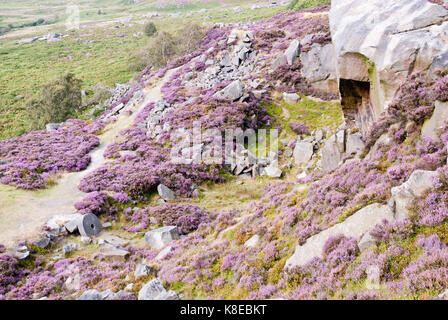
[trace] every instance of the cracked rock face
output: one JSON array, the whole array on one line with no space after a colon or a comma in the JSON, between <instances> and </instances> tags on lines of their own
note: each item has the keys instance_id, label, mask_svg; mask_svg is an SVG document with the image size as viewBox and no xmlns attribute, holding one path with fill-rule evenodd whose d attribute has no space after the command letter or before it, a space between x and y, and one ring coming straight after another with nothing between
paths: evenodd
<instances>
[{"instance_id":1,"label":"cracked rock face","mask_svg":"<svg viewBox=\"0 0 448 320\"><path fill-rule=\"evenodd\" d=\"M410 74L425 72L430 76L438 70L447 68L448 62L448 11L441 5L435 4L425 0L393 0L389 1L375 0L364 2L349 0L333 0L330 12L330 26L335 55L337 60L336 65L339 79L358 81L370 85L370 110L362 116L370 115L369 122L376 120L381 112L390 104L401 84Z\"/></svg>"}]
</instances>

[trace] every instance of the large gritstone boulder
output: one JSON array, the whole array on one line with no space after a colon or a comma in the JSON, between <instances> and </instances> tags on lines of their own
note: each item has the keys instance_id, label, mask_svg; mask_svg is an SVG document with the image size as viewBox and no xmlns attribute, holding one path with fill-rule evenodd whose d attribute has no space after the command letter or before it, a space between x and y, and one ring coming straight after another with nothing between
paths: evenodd
<instances>
[{"instance_id":1,"label":"large gritstone boulder","mask_svg":"<svg viewBox=\"0 0 448 320\"><path fill-rule=\"evenodd\" d=\"M400 86L407 78L411 74L422 72L431 77L435 77L436 73L447 68L448 64L448 11L442 5L426 0L392 0L388 1L378 0L361 1L353 0L333 0L331 4L330 16L330 27L336 60L336 66L345 118L349 126L356 126L364 133L379 116L389 105L395 96Z\"/></svg>"}]
</instances>

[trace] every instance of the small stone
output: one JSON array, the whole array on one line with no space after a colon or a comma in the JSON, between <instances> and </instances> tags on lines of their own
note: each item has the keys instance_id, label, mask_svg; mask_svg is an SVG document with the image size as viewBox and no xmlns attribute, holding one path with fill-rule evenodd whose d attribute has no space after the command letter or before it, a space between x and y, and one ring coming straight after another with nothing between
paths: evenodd
<instances>
[{"instance_id":1,"label":"small stone","mask_svg":"<svg viewBox=\"0 0 448 320\"><path fill-rule=\"evenodd\" d=\"M362 137L361 133L357 132L358 133L351 134L347 136L346 145L346 151L347 155L356 154L364 149L365 145L363 141L362 142Z\"/></svg>"},{"instance_id":2,"label":"small stone","mask_svg":"<svg viewBox=\"0 0 448 320\"><path fill-rule=\"evenodd\" d=\"M301 98L298 94L294 93L285 93L287 92L283 93L283 97L285 101L286 102L290 104L296 104L299 100L300 102Z\"/></svg>"},{"instance_id":3,"label":"small stone","mask_svg":"<svg viewBox=\"0 0 448 320\"><path fill-rule=\"evenodd\" d=\"M437 296L437 300L448 300L448 290L445 291Z\"/></svg>"},{"instance_id":4,"label":"small stone","mask_svg":"<svg viewBox=\"0 0 448 320\"><path fill-rule=\"evenodd\" d=\"M144 237L146 242L150 247L158 250L163 248L169 243L174 240L181 239L178 232L178 228L175 226L167 226L147 232Z\"/></svg>"},{"instance_id":5,"label":"small stone","mask_svg":"<svg viewBox=\"0 0 448 320\"><path fill-rule=\"evenodd\" d=\"M138 296L138 300L178 300L179 298L178 294L171 290L167 292L163 286L159 278L156 278L145 284L139 292Z\"/></svg>"},{"instance_id":6,"label":"small stone","mask_svg":"<svg viewBox=\"0 0 448 320\"><path fill-rule=\"evenodd\" d=\"M81 285L81 278L80 273L76 273L73 275L69 276L65 282L65 287L70 291L76 291L80 289Z\"/></svg>"},{"instance_id":7,"label":"small stone","mask_svg":"<svg viewBox=\"0 0 448 320\"><path fill-rule=\"evenodd\" d=\"M55 131L62 127L63 125L63 123L50 123L46 125L46 131L51 132L51 131Z\"/></svg>"},{"instance_id":8,"label":"small stone","mask_svg":"<svg viewBox=\"0 0 448 320\"><path fill-rule=\"evenodd\" d=\"M109 236L100 237L102 238L98 239L99 243L103 243L110 244L116 247L120 247L125 246L128 244L128 241L116 236L112 235L107 235Z\"/></svg>"},{"instance_id":9,"label":"small stone","mask_svg":"<svg viewBox=\"0 0 448 320\"><path fill-rule=\"evenodd\" d=\"M236 80L220 91L215 94L215 96L226 99L234 101L242 97L244 89L244 85L243 84L240 80Z\"/></svg>"},{"instance_id":10,"label":"small stone","mask_svg":"<svg viewBox=\"0 0 448 320\"><path fill-rule=\"evenodd\" d=\"M71 244L65 245L63 246L62 250L64 255L66 255L70 253L75 249L75 246L72 242Z\"/></svg>"},{"instance_id":11,"label":"small stone","mask_svg":"<svg viewBox=\"0 0 448 320\"><path fill-rule=\"evenodd\" d=\"M134 283L131 283L127 285L124 290L127 291L132 291L134 287Z\"/></svg>"},{"instance_id":12,"label":"small stone","mask_svg":"<svg viewBox=\"0 0 448 320\"><path fill-rule=\"evenodd\" d=\"M101 292L96 291L98 290L92 289L84 292L77 300L105 300L108 296L112 294L113 293L109 290L108 290Z\"/></svg>"},{"instance_id":13,"label":"small stone","mask_svg":"<svg viewBox=\"0 0 448 320\"><path fill-rule=\"evenodd\" d=\"M157 188L159 194L162 198L163 199L167 201L170 201L175 199L175 193L170 189L164 185L163 184L159 184Z\"/></svg>"},{"instance_id":14,"label":"small stone","mask_svg":"<svg viewBox=\"0 0 448 320\"><path fill-rule=\"evenodd\" d=\"M81 240L81 242L87 245L91 243L92 241L93 240L89 237L82 236L80 240Z\"/></svg>"},{"instance_id":15,"label":"small stone","mask_svg":"<svg viewBox=\"0 0 448 320\"><path fill-rule=\"evenodd\" d=\"M12 255L19 260L24 260L28 258L30 254L30 252L28 251L17 251Z\"/></svg>"},{"instance_id":16,"label":"small stone","mask_svg":"<svg viewBox=\"0 0 448 320\"><path fill-rule=\"evenodd\" d=\"M106 244L101 245L100 253L104 256L105 259L111 261L118 261L122 262L126 260L130 254L130 252L120 247L117 247L113 245L105 243Z\"/></svg>"},{"instance_id":17,"label":"small stone","mask_svg":"<svg viewBox=\"0 0 448 320\"><path fill-rule=\"evenodd\" d=\"M258 235L254 235L244 243L244 246L249 247L254 247L258 246L258 245L260 241L260 236Z\"/></svg>"},{"instance_id":18,"label":"small stone","mask_svg":"<svg viewBox=\"0 0 448 320\"><path fill-rule=\"evenodd\" d=\"M291 65L293 64L294 60L298 57L300 49L300 44L299 40L296 39L292 41L289 46L285 52L285 56L288 64Z\"/></svg>"},{"instance_id":19,"label":"small stone","mask_svg":"<svg viewBox=\"0 0 448 320\"><path fill-rule=\"evenodd\" d=\"M295 145L293 156L294 154L294 160L296 165L303 165L309 162L311 159L314 153L314 147L312 143L308 142L301 141L297 141L296 146Z\"/></svg>"},{"instance_id":20,"label":"small stone","mask_svg":"<svg viewBox=\"0 0 448 320\"><path fill-rule=\"evenodd\" d=\"M265 168L264 168L266 175L272 178L280 178L282 174L282 170L281 170L277 167L273 166L269 166Z\"/></svg>"},{"instance_id":21,"label":"small stone","mask_svg":"<svg viewBox=\"0 0 448 320\"><path fill-rule=\"evenodd\" d=\"M112 223L110 222L106 222L102 224L103 229L109 228L112 227Z\"/></svg>"},{"instance_id":22,"label":"small stone","mask_svg":"<svg viewBox=\"0 0 448 320\"><path fill-rule=\"evenodd\" d=\"M150 275L152 272L153 274L153 269L150 267L144 264L138 264L134 272L134 279L137 280L140 278Z\"/></svg>"},{"instance_id":23,"label":"small stone","mask_svg":"<svg viewBox=\"0 0 448 320\"><path fill-rule=\"evenodd\" d=\"M38 247L43 249L47 248L50 244L50 239L47 237L42 238L41 240L34 242L34 245Z\"/></svg>"}]
</instances>

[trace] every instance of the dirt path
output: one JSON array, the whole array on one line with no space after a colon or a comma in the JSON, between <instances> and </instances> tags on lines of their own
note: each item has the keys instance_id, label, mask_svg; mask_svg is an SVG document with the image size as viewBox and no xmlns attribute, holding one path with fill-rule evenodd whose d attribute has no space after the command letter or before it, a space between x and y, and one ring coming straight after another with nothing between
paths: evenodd
<instances>
[{"instance_id":1,"label":"dirt path","mask_svg":"<svg viewBox=\"0 0 448 320\"><path fill-rule=\"evenodd\" d=\"M121 114L116 121L105 128L105 132L100 136L100 146L95 149L90 153L91 157L91 163L85 171L63 174L56 186L47 189L33 192L21 190L8 186L0 185L0 243L9 248L16 246L18 241L25 240L35 240L39 237L42 227L48 219L55 215L75 212L73 204L83 198L86 195L77 188L82 178L107 162L103 155L107 145L116 141L120 132L124 129L130 127L141 110L150 102L159 100L161 97L161 88L175 70L170 70L156 85L144 89L144 100L132 109L133 113L130 116L125 113Z\"/></svg>"}]
</instances>

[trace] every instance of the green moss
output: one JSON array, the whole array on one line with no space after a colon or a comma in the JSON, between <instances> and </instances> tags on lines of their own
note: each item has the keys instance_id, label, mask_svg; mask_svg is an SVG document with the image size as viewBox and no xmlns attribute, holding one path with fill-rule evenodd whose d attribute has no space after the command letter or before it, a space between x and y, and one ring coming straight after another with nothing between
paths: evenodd
<instances>
[{"instance_id":1,"label":"green moss","mask_svg":"<svg viewBox=\"0 0 448 320\"><path fill-rule=\"evenodd\" d=\"M331 0L292 0L288 6L289 9L299 10L303 9L316 7L320 6L329 5L331 4Z\"/></svg>"}]
</instances>

